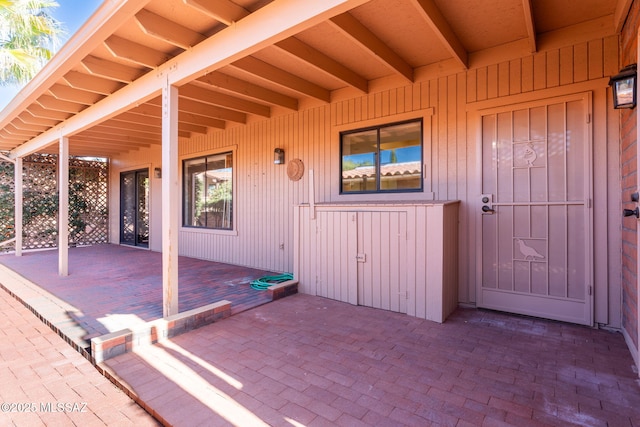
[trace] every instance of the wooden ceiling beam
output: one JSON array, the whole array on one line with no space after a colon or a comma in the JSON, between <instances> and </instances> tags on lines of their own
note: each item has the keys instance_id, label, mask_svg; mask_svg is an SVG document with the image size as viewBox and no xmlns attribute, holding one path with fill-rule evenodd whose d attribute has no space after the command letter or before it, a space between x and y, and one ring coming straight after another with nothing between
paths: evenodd
<instances>
[{"instance_id":1,"label":"wooden ceiling beam","mask_svg":"<svg viewBox=\"0 0 640 427\"><path fill-rule=\"evenodd\" d=\"M231 64L233 66L251 74L302 94L322 101L328 103L330 102L330 91L306 80L272 65L253 57L249 56L238 60Z\"/></svg>"},{"instance_id":2,"label":"wooden ceiling beam","mask_svg":"<svg viewBox=\"0 0 640 427\"><path fill-rule=\"evenodd\" d=\"M43 132L49 129L50 127L45 125L37 124L33 124L27 123L18 116L11 122L17 129L24 130L28 130L32 131Z\"/></svg>"},{"instance_id":3,"label":"wooden ceiling beam","mask_svg":"<svg viewBox=\"0 0 640 427\"><path fill-rule=\"evenodd\" d=\"M412 0L415 6L418 11L434 32L440 41L453 57L459 63L466 69L468 69L468 53L434 1L435 0ZM526 2L529 0L522 0Z\"/></svg>"},{"instance_id":4,"label":"wooden ceiling beam","mask_svg":"<svg viewBox=\"0 0 640 427\"><path fill-rule=\"evenodd\" d=\"M161 130L162 126L162 119L159 117L152 117L144 115L139 114L129 111L130 112L123 113L115 117L115 119L122 121L157 127ZM206 127L187 123L183 123L179 121L178 126L179 130L204 134L208 133Z\"/></svg>"},{"instance_id":5,"label":"wooden ceiling beam","mask_svg":"<svg viewBox=\"0 0 640 427\"><path fill-rule=\"evenodd\" d=\"M70 144L77 146L82 146L94 148L98 148L118 150L123 149L131 149L146 148L151 145L131 144L127 142L121 142L117 140L107 141L95 140L90 138L76 137L70 137Z\"/></svg>"},{"instance_id":6,"label":"wooden ceiling beam","mask_svg":"<svg viewBox=\"0 0 640 427\"><path fill-rule=\"evenodd\" d=\"M32 138L40 134L42 132L27 130L23 130L16 128L11 122L4 127L4 129L7 133L16 137L25 137L28 139Z\"/></svg>"},{"instance_id":7,"label":"wooden ceiling beam","mask_svg":"<svg viewBox=\"0 0 640 427\"><path fill-rule=\"evenodd\" d=\"M197 81L221 89L257 100L296 111L298 110L298 101L297 99L243 80L217 71L208 73L204 76L197 79Z\"/></svg>"},{"instance_id":8,"label":"wooden ceiling beam","mask_svg":"<svg viewBox=\"0 0 640 427\"><path fill-rule=\"evenodd\" d=\"M33 103L35 104L30 105L26 110L36 117L42 117L42 118L58 120L63 121L67 119L73 115L63 111L51 110L44 108L38 103Z\"/></svg>"},{"instance_id":9,"label":"wooden ceiling beam","mask_svg":"<svg viewBox=\"0 0 640 427\"><path fill-rule=\"evenodd\" d=\"M190 113L179 111L178 116L178 120L179 124L190 124L202 126L209 128L224 129L225 127L225 121L208 117L197 115ZM146 103L142 105L129 110L129 112L147 117L162 117L162 110L161 106Z\"/></svg>"},{"instance_id":10,"label":"wooden ceiling beam","mask_svg":"<svg viewBox=\"0 0 640 427\"><path fill-rule=\"evenodd\" d=\"M202 134L206 135L208 131L207 127L203 126L199 126L194 124L184 123L179 122L178 125L178 129L184 131L194 133Z\"/></svg>"},{"instance_id":11,"label":"wooden ceiling beam","mask_svg":"<svg viewBox=\"0 0 640 427\"><path fill-rule=\"evenodd\" d=\"M238 123L245 124L247 120L246 114L241 112L214 106L197 101L182 98L179 102L178 107L179 111L183 111L205 116L207 116L219 119L232 121Z\"/></svg>"},{"instance_id":12,"label":"wooden ceiling beam","mask_svg":"<svg viewBox=\"0 0 640 427\"><path fill-rule=\"evenodd\" d=\"M187 98L230 109L266 117L271 117L271 112L270 107L247 100L211 90L206 89L200 86L190 85L186 85L179 88L179 97Z\"/></svg>"},{"instance_id":13,"label":"wooden ceiling beam","mask_svg":"<svg viewBox=\"0 0 640 427\"><path fill-rule=\"evenodd\" d=\"M156 105L151 104L147 102L143 104L132 108L128 111L130 112L150 117L158 118L162 118L162 108L160 104ZM161 102L159 97L153 100Z\"/></svg>"},{"instance_id":14,"label":"wooden ceiling beam","mask_svg":"<svg viewBox=\"0 0 640 427\"><path fill-rule=\"evenodd\" d=\"M368 93L368 81L363 77L323 53L294 37L291 37L275 44L279 48L291 55L313 66L317 69L336 78L349 85L359 90L363 93Z\"/></svg>"},{"instance_id":15,"label":"wooden ceiling beam","mask_svg":"<svg viewBox=\"0 0 640 427\"><path fill-rule=\"evenodd\" d=\"M310 2L283 0L265 3L267 4L240 21L233 27L226 28L212 35L202 42L172 59L163 66L163 70L170 71L163 74L164 79L159 79L157 73L149 72L115 93L67 120L64 124L64 134L71 135L84 130L157 96L165 84L181 86L213 70L220 69L243 55L249 55L285 38L325 22L329 17L369 2L369 0L332 0L325 2ZM60 129L55 127L11 151L12 158L28 155L58 141L60 137ZM121 26L100 25L104 32L95 36L96 45ZM23 104L30 105L32 101L26 100ZM127 4L136 1L127 0ZM65 69L61 76L67 73ZM59 77L51 83L58 81Z\"/></svg>"},{"instance_id":16,"label":"wooden ceiling beam","mask_svg":"<svg viewBox=\"0 0 640 427\"><path fill-rule=\"evenodd\" d=\"M124 131L118 132L111 132L111 128L103 128L97 129L91 128L90 130L84 131L76 135L78 137L88 138L98 140L105 140L107 141L116 139L128 143L146 145L157 145L161 143L157 138L150 137L144 133L145 137L136 136L129 132Z\"/></svg>"},{"instance_id":17,"label":"wooden ceiling beam","mask_svg":"<svg viewBox=\"0 0 640 427\"><path fill-rule=\"evenodd\" d=\"M55 84L47 90L57 99L87 105L92 105L102 99L103 95L85 91L59 84Z\"/></svg>"},{"instance_id":18,"label":"wooden ceiling beam","mask_svg":"<svg viewBox=\"0 0 640 427\"><path fill-rule=\"evenodd\" d=\"M31 138L26 137L23 137L18 135L14 135L9 133L4 129L0 129L0 141L2 141L6 143L6 141L11 141L17 143L22 143Z\"/></svg>"},{"instance_id":19,"label":"wooden ceiling beam","mask_svg":"<svg viewBox=\"0 0 640 427\"><path fill-rule=\"evenodd\" d=\"M27 110L24 110L21 114L16 117L20 118L24 123L35 125L46 126L44 127L50 128L55 126L60 123L60 120L50 119L41 117L37 117Z\"/></svg>"},{"instance_id":20,"label":"wooden ceiling beam","mask_svg":"<svg viewBox=\"0 0 640 427\"><path fill-rule=\"evenodd\" d=\"M106 121L101 124L101 127L127 132L125 134L132 132L136 132L136 135L145 134L149 137L153 137L154 136L161 140L161 128L156 128L152 126L147 126L139 124L120 121L115 119L111 119ZM178 130L178 135L182 137L190 137L190 132Z\"/></svg>"},{"instance_id":21,"label":"wooden ceiling beam","mask_svg":"<svg viewBox=\"0 0 640 427\"><path fill-rule=\"evenodd\" d=\"M161 137L151 134L144 132L140 132L133 130L118 128L101 124L91 128L91 132L95 132L100 133L107 135L127 136L131 138L135 138L139 140L147 141L153 144L161 144Z\"/></svg>"},{"instance_id":22,"label":"wooden ceiling beam","mask_svg":"<svg viewBox=\"0 0 640 427\"><path fill-rule=\"evenodd\" d=\"M221 129L226 129L226 121L219 119L183 111L179 111L178 116L179 123L184 123L197 125L204 126L208 128Z\"/></svg>"},{"instance_id":23,"label":"wooden ceiling beam","mask_svg":"<svg viewBox=\"0 0 640 427\"><path fill-rule=\"evenodd\" d=\"M96 141L91 139L79 138L72 138L69 143L72 145L90 148L96 148L104 150L108 150L113 151L117 153L123 150L137 150L141 149L150 148L150 145L132 144L127 142L113 141L108 142L104 141Z\"/></svg>"},{"instance_id":24,"label":"wooden ceiling beam","mask_svg":"<svg viewBox=\"0 0 640 427\"><path fill-rule=\"evenodd\" d=\"M199 33L158 15L145 9L143 9L136 14L135 19L144 33L155 38L186 50L205 40L205 36Z\"/></svg>"},{"instance_id":25,"label":"wooden ceiling beam","mask_svg":"<svg viewBox=\"0 0 640 427\"><path fill-rule=\"evenodd\" d=\"M120 120L116 117L106 121L100 124L105 127L116 128L124 130L133 130L138 132L147 133L153 135L162 136L162 131L161 127L149 125L145 125L138 123L134 123Z\"/></svg>"},{"instance_id":26,"label":"wooden ceiling beam","mask_svg":"<svg viewBox=\"0 0 640 427\"><path fill-rule=\"evenodd\" d=\"M129 110L129 111L120 114L114 117L114 119L127 122L136 123L144 125L151 126L161 129L162 125L162 117L148 116L134 113Z\"/></svg>"},{"instance_id":27,"label":"wooden ceiling beam","mask_svg":"<svg viewBox=\"0 0 640 427\"><path fill-rule=\"evenodd\" d=\"M122 83L117 81L75 71L71 71L62 78L72 87L81 90L88 91L104 95L110 95L125 86Z\"/></svg>"},{"instance_id":28,"label":"wooden ceiling beam","mask_svg":"<svg viewBox=\"0 0 640 427\"><path fill-rule=\"evenodd\" d=\"M93 56L89 55L81 61L82 66L90 73L95 76L102 77L107 79L124 83L131 83L147 72L148 70L142 70L117 63Z\"/></svg>"},{"instance_id":29,"label":"wooden ceiling beam","mask_svg":"<svg viewBox=\"0 0 640 427\"><path fill-rule=\"evenodd\" d=\"M537 42L535 24L533 15L532 4L531 0L522 0L524 15L525 25L527 32L530 49L532 53L537 52Z\"/></svg>"},{"instance_id":30,"label":"wooden ceiling beam","mask_svg":"<svg viewBox=\"0 0 640 427\"><path fill-rule=\"evenodd\" d=\"M129 150L108 150L101 148L95 148L82 146L74 147L70 143L69 149L69 153L71 156L88 157L100 157L109 158L114 155L121 154L122 152L131 151ZM57 150L48 152L51 154L57 154Z\"/></svg>"},{"instance_id":31,"label":"wooden ceiling beam","mask_svg":"<svg viewBox=\"0 0 640 427\"><path fill-rule=\"evenodd\" d=\"M139 44L117 36L112 36L103 43L114 57L142 66L153 69L168 61L171 56L143 45Z\"/></svg>"},{"instance_id":32,"label":"wooden ceiling beam","mask_svg":"<svg viewBox=\"0 0 640 427\"><path fill-rule=\"evenodd\" d=\"M330 19L331 23L342 32L371 53L374 57L378 58L391 69L407 79L410 83L414 81L414 75L413 68L372 32L348 12L345 12Z\"/></svg>"},{"instance_id":33,"label":"wooden ceiling beam","mask_svg":"<svg viewBox=\"0 0 640 427\"><path fill-rule=\"evenodd\" d=\"M39 105L48 110L53 110L68 113L76 114L78 113L87 107L86 105L73 102L65 101L58 99L48 95L41 95L36 101Z\"/></svg>"},{"instance_id":34,"label":"wooden ceiling beam","mask_svg":"<svg viewBox=\"0 0 640 427\"><path fill-rule=\"evenodd\" d=\"M179 100L178 105L179 112L181 111L222 120L229 120L238 123L245 124L247 119L246 114L236 111L214 106L197 101L183 98ZM161 100L155 99L147 102L152 105L161 106Z\"/></svg>"},{"instance_id":35,"label":"wooden ceiling beam","mask_svg":"<svg viewBox=\"0 0 640 427\"><path fill-rule=\"evenodd\" d=\"M232 24L249 15L247 10L231 1L227 0L184 0L184 3L194 8L220 22L230 27Z\"/></svg>"}]
</instances>

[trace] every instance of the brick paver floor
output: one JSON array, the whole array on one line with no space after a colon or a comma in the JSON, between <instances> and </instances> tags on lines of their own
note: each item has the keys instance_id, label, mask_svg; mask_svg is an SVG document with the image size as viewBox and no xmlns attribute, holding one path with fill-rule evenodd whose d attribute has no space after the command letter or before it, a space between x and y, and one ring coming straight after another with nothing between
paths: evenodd
<instances>
[{"instance_id":1,"label":"brick paver floor","mask_svg":"<svg viewBox=\"0 0 640 427\"><path fill-rule=\"evenodd\" d=\"M630 354L620 333L472 309L458 309L443 325L400 314L357 306L306 295L296 295L253 309L155 345L108 360L105 367L130 388L159 419L176 426L217 425L261 426L437 426L640 426L640 387Z\"/></svg>"},{"instance_id":2,"label":"brick paver floor","mask_svg":"<svg viewBox=\"0 0 640 427\"><path fill-rule=\"evenodd\" d=\"M20 258L10 254L0 255L0 273L4 265L17 273L20 277L4 271L5 277L0 276L1 284L19 297L43 317L53 324L80 347L88 348L91 338L128 327L137 323L162 318L162 254L124 246L107 244L69 249L69 276L58 276L58 251L25 252ZM233 314L270 301L268 292L253 290L249 284L251 280L274 273L261 270L185 257L179 257L179 308L181 312L222 300L230 300Z\"/></svg>"},{"instance_id":3,"label":"brick paver floor","mask_svg":"<svg viewBox=\"0 0 640 427\"><path fill-rule=\"evenodd\" d=\"M159 424L123 392L98 372L93 365L79 354L32 313L0 288L0 425L5 426L103 426L150 426Z\"/></svg>"},{"instance_id":4,"label":"brick paver floor","mask_svg":"<svg viewBox=\"0 0 640 427\"><path fill-rule=\"evenodd\" d=\"M160 420L175 426L357 426L444 425L459 426L607 426L640 427L640 387L630 354L620 333L542 320L471 309L458 309L443 325L391 312L356 306L307 295L296 295L237 314L168 341L108 360L98 368L121 383L140 404ZM56 275L56 253L33 253L20 258L3 256L1 262L32 279L33 283L4 268L1 282L62 333L88 334L119 316L158 316L160 288L156 283L159 273L158 254L107 245L71 250L71 275L63 279ZM117 425L129 422L128 408L136 415L145 415L127 399L118 404L119 393L90 365L23 307L12 308L3 290L0 317L0 403L48 405L86 403L90 413L0 413L0 424ZM257 271L181 258L181 274L186 273L180 287L181 303L202 305L217 300L221 291L238 296L242 310L259 303L260 294L252 293L239 286ZM136 425L154 422L133 420Z\"/></svg>"}]
</instances>

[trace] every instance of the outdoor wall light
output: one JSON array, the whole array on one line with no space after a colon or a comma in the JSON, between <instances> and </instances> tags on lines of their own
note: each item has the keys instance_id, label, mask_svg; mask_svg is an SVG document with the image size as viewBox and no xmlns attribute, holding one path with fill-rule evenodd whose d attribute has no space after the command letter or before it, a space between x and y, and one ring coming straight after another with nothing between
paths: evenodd
<instances>
[{"instance_id":1,"label":"outdoor wall light","mask_svg":"<svg viewBox=\"0 0 640 427\"><path fill-rule=\"evenodd\" d=\"M636 88L637 64L632 64L625 67L617 74L610 78L609 85L612 86L614 107L616 109L621 109L626 108L633 109L636 105Z\"/></svg>"},{"instance_id":2,"label":"outdoor wall light","mask_svg":"<svg viewBox=\"0 0 640 427\"><path fill-rule=\"evenodd\" d=\"M284 150L280 148L276 148L274 151L274 164L284 164Z\"/></svg>"},{"instance_id":3,"label":"outdoor wall light","mask_svg":"<svg viewBox=\"0 0 640 427\"><path fill-rule=\"evenodd\" d=\"M161 178L162 176L161 172L161 168L157 167L155 168L154 169L154 178Z\"/></svg>"}]
</instances>

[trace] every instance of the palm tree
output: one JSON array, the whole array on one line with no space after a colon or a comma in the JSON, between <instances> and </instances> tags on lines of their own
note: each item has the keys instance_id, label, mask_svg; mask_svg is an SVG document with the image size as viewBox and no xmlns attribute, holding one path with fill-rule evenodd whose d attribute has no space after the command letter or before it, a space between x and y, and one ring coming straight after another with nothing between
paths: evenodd
<instances>
[{"instance_id":1,"label":"palm tree","mask_svg":"<svg viewBox=\"0 0 640 427\"><path fill-rule=\"evenodd\" d=\"M48 10L59 6L57 2L46 0L0 0L0 85L24 84L32 78L51 57L58 43L58 37L62 30L61 24L49 14Z\"/></svg>"}]
</instances>

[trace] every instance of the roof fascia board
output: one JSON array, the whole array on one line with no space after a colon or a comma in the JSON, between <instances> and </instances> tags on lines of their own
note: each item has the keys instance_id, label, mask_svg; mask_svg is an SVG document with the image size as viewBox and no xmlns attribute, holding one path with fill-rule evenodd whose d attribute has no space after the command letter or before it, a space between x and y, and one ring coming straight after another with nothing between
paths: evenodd
<instances>
[{"instance_id":1,"label":"roof fascia board","mask_svg":"<svg viewBox=\"0 0 640 427\"><path fill-rule=\"evenodd\" d=\"M106 0L89 19L65 44L40 71L11 101L0 114L0 128L3 128L15 117L15 113L23 110L37 99L45 90L63 77L76 64L89 54L109 36L113 31L124 23L147 4L151 0Z\"/></svg>"},{"instance_id":2,"label":"roof fascia board","mask_svg":"<svg viewBox=\"0 0 640 427\"><path fill-rule=\"evenodd\" d=\"M139 105L159 95L162 88L167 82L171 85L179 86L233 62L324 21L335 15L346 12L371 0L324 0L320 2L311 2L300 0L276 0L192 48L186 51L106 98L11 151L10 158L26 156L58 141L61 135L70 136L131 108L132 104ZM109 35L102 35L105 40Z\"/></svg>"}]
</instances>

